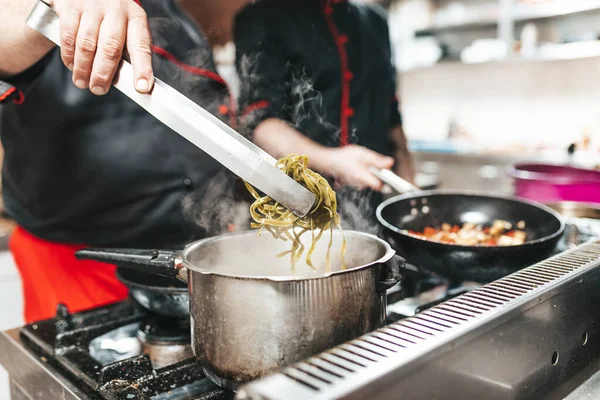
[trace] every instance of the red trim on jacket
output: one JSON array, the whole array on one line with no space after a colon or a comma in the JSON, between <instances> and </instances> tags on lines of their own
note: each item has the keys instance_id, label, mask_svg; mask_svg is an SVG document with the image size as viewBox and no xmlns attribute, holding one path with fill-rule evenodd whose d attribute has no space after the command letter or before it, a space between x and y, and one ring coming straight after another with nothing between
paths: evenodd
<instances>
[{"instance_id":1,"label":"red trim on jacket","mask_svg":"<svg viewBox=\"0 0 600 400\"><path fill-rule=\"evenodd\" d=\"M228 90L230 104L225 113L229 113L231 127L235 127L236 123L236 110L237 108L236 101L226 81L216 72L187 64L181 61L168 51L156 45L152 45L152 51L157 54L163 57L174 64L181 69L192 74L210 79L224 86ZM220 112L224 109L221 107Z\"/></svg>"},{"instance_id":2,"label":"red trim on jacket","mask_svg":"<svg viewBox=\"0 0 600 400\"><path fill-rule=\"evenodd\" d=\"M23 104L25 100L25 98L24 94L20 91L18 91L18 97L15 99L13 99L13 103L17 105Z\"/></svg>"},{"instance_id":3,"label":"red trim on jacket","mask_svg":"<svg viewBox=\"0 0 600 400\"><path fill-rule=\"evenodd\" d=\"M269 102L266 100L261 100L250 104L244 108L244 109L241 113L242 116L246 116L253 112L257 110L266 108L269 106Z\"/></svg>"},{"instance_id":4,"label":"red trim on jacket","mask_svg":"<svg viewBox=\"0 0 600 400\"><path fill-rule=\"evenodd\" d=\"M224 86L227 86L227 84L222 77L215 72L206 69L193 66L184 63L178 59L172 54L166 50L156 45L152 45L152 51L157 54L165 58L187 72L200 76L203 76L221 84Z\"/></svg>"},{"instance_id":5,"label":"red trim on jacket","mask_svg":"<svg viewBox=\"0 0 600 400\"><path fill-rule=\"evenodd\" d=\"M7 98L16 91L16 88L14 87L10 87L10 88L6 90L3 94L0 95L0 101L1 101Z\"/></svg>"},{"instance_id":6,"label":"red trim on jacket","mask_svg":"<svg viewBox=\"0 0 600 400\"><path fill-rule=\"evenodd\" d=\"M13 103L19 105L23 103L25 99L25 98L24 94L20 91L19 91L14 87L9 87L11 88L7 89L4 93L0 94L0 102L6 99L15 93L17 93L17 98L13 99Z\"/></svg>"},{"instance_id":7,"label":"red trim on jacket","mask_svg":"<svg viewBox=\"0 0 600 400\"><path fill-rule=\"evenodd\" d=\"M340 33L332 18L333 8L330 4L330 0L322 0L322 9L326 22L335 42L340 59L342 87L341 86L340 117L340 146L344 146L348 144L349 138L349 118L354 114L354 110L350 106L350 82L353 77L352 70L350 72L347 54L345 46L348 41L348 37Z\"/></svg>"}]
</instances>

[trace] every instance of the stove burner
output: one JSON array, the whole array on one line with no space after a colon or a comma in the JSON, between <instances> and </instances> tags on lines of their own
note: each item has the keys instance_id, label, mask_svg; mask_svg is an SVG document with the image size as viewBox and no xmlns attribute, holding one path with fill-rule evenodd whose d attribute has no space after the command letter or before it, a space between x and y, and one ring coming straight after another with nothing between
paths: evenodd
<instances>
[{"instance_id":1,"label":"stove burner","mask_svg":"<svg viewBox=\"0 0 600 400\"><path fill-rule=\"evenodd\" d=\"M91 356L103 366L143 354L142 348L142 344L136 336L139 329L139 323L133 323L118 328L103 335L96 337L90 341L89 350Z\"/></svg>"},{"instance_id":2,"label":"stove burner","mask_svg":"<svg viewBox=\"0 0 600 400\"><path fill-rule=\"evenodd\" d=\"M191 333L190 322L188 318L183 319L179 318L169 318L156 315L150 315L141 322L138 337L143 343L182 344L189 344L191 340Z\"/></svg>"},{"instance_id":3,"label":"stove burner","mask_svg":"<svg viewBox=\"0 0 600 400\"><path fill-rule=\"evenodd\" d=\"M205 377L200 364L191 354L189 324L180 321L157 319L131 301L127 301L71 315L65 307L60 308L56 318L37 322L23 327L20 334L21 343L66 379L93 399L106 400L231 400L234 394L216 386Z\"/></svg>"},{"instance_id":4,"label":"stove burner","mask_svg":"<svg viewBox=\"0 0 600 400\"><path fill-rule=\"evenodd\" d=\"M137 336L142 346L143 353L149 356L154 368L160 368L177 363L188 358L193 357L193 352L191 346L191 331L189 319L183 319L167 318L155 315L151 315L142 321L138 330Z\"/></svg>"}]
</instances>

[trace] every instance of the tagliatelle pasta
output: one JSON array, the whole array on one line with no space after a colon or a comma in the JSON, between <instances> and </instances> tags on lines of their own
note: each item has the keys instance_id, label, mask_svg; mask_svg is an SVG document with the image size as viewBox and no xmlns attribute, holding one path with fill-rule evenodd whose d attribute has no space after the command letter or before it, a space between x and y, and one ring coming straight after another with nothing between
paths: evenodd
<instances>
[{"instance_id":1,"label":"tagliatelle pasta","mask_svg":"<svg viewBox=\"0 0 600 400\"><path fill-rule=\"evenodd\" d=\"M331 268L331 248L333 240L333 228L341 228L340 216L337 211L337 203L336 194L324 177L308 168L308 157L303 155L292 154L277 161L276 167L304 186L314 194L316 198L314 205L306 216L299 217L289 210L268 196L261 196L250 184L244 183L255 200L249 209L253 220L252 228L259 228L259 235L263 229L269 231L276 239L289 240L292 244L291 249L278 254L280 258L290 254L292 273L295 273L295 265L301 258L305 250L300 238L303 234L310 232L312 236L312 242L306 253L306 264L315 270L311 257L317 243L327 229L331 232L326 257L326 271L329 272ZM341 251L342 269L345 269L344 255L346 247L346 241L344 237Z\"/></svg>"}]
</instances>

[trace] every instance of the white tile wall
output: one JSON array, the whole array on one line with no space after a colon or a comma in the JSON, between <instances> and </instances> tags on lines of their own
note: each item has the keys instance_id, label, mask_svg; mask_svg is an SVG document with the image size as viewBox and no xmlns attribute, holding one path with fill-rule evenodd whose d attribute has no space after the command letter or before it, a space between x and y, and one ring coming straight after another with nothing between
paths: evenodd
<instances>
[{"instance_id":1,"label":"white tile wall","mask_svg":"<svg viewBox=\"0 0 600 400\"><path fill-rule=\"evenodd\" d=\"M532 146L543 143L566 148L570 143L579 139L587 127L596 138L596 145L600 147L600 84L597 73L600 69L600 57L560 61L540 61L493 63L478 65L466 65L458 63L441 64L432 68L411 71L401 76L401 104L405 130L410 138L419 139L440 140L446 137L450 120L454 118L471 133L474 138L487 146L513 144Z\"/></svg>"},{"instance_id":2,"label":"white tile wall","mask_svg":"<svg viewBox=\"0 0 600 400\"><path fill-rule=\"evenodd\" d=\"M0 307L0 330L4 330L23 325L23 300L21 292L21 285L20 278L12 257L9 252L0 252L0 303L3 307ZM8 375L2 366L0 366L0 400L10 400L10 395L8 381Z\"/></svg>"}]
</instances>

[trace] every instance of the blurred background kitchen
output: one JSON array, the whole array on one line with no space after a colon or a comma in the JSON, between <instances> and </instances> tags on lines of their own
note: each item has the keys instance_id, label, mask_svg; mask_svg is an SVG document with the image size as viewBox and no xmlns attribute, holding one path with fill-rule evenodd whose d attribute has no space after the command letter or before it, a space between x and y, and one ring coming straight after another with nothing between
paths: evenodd
<instances>
[{"instance_id":1,"label":"blurred background kitchen","mask_svg":"<svg viewBox=\"0 0 600 400\"><path fill-rule=\"evenodd\" d=\"M405 131L415 154L420 172L432 174L443 188L481 189L512 194L513 188L505 167L518 162L549 162L595 168L600 164L600 81L595 78L600 67L600 0L398 0L387 2L391 34L399 76L399 91Z\"/></svg>"},{"instance_id":2,"label":"blurred background kitchen","mask_svg":"<svg viewBox=\"0 0 600 400\"><path fill-rule=\"evenodd\" d=\"M600 0L388 0L378 2L388 10L391 37L398 74L398 93L404 126L418 169L417 184L423 187L481 190L505 194L514 194L514 182L508 171L512 165L520 163L550 163L600 170ZM7 249L7 239L13 224L5 218L0 218L0 304L5 304L0 319L0 330L23 324L19 277ZM216 47L215 56L220 72L236 91L235 48L229 43ZM0 382L0 399L3 394Z\"/></svg>"}]
</instances>

